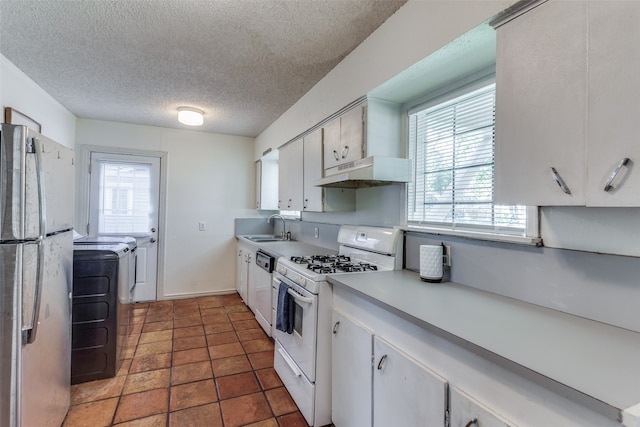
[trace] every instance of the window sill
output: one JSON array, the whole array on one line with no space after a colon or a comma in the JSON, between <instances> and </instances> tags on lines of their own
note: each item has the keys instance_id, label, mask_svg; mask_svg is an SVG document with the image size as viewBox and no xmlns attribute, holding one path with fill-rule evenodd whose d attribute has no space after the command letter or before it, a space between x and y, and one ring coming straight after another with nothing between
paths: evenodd
<instances>
[{"instance_id":1,"label":"window sill","mask_svg":"<svg viewBox=\"0 0 640 427\"><path fill-rule=\"evenodd\" d=\"M452 236L479 240L517 244L537 247L544 246L541 238L501 234L485 233L477 231L458 230L454 230L439 228L407 225L398 227L397 228L407 231L428 234Z\"/></svg>"}]
</instances>

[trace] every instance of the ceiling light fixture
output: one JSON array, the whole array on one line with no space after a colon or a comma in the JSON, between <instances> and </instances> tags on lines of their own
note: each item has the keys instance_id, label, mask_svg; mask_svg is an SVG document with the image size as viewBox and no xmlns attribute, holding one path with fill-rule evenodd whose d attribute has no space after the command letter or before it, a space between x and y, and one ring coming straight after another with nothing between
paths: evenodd
<instances>
[{"instance_id":1,"label":"ceiling light fixture","mask_svg":"<svg viewBox=\"0 0 640 427\"><path fill-rule=\"evenodd\" d=\"M186 125L193 126L199 126L203 125L204 117L204 112L200 110L194 108L188 107L178 107L178 121Z\"/></svg>"}]
</instances>

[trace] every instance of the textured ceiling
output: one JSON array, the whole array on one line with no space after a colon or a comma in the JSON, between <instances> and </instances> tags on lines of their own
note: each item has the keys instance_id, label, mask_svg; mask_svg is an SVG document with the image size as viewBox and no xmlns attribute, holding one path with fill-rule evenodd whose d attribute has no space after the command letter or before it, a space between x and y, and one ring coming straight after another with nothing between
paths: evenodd
<instances>
[{"instance_id":1,"label":"textured ceiling","mask_svg":"<svg viewBox=\"0 0 640 427\"><path fill-rule=\"evenodd\" d=\"M77 117L176 128L189 128L178 123L176 118L178 106L192 106L205 111L205 125L196 129L202 131L236 135L256 136L285 111L402 5L405 0L93 0L0 0L0 52Z\"/></svg>"}]
</instances>

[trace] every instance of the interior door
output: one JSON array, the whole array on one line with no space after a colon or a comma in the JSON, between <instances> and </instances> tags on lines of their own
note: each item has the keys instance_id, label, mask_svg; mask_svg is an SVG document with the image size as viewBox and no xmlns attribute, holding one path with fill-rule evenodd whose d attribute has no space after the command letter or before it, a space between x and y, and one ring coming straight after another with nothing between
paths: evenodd
<instances>
[{"instance_id":1,"label":"interior door","mask_svg":"<svg viewBox=\"0 0 640 427\"><path fill-rule=\"evenodd\" d=\"M92 152L90 172L89 232L90 236L131 236L136 238L137 246L136 284L133 297L134 301L145 301L156 300L157 294L158 242L158 224L160 177L160 157Z\"/></svg>"}]
</instances>

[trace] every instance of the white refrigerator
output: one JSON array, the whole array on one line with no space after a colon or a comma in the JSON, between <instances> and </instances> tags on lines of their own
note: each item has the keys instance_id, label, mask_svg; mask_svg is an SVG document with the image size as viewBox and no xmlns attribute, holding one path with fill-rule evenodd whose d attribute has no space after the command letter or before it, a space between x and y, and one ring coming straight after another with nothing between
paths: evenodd
<instances>
[{"instance_id":1,"label":"white refrigerator","mask_svg":"<svg viewBox=\"0 0 640 427\"><path fill-rule=\"evenodd\" d=\"M1 124L0 134L0 397L0 427L61 426L69 406L70 390L71 308L73 248L72 240L74 187L74 151L67 148L23 126Z\"/></svg>"}]
</instances>

